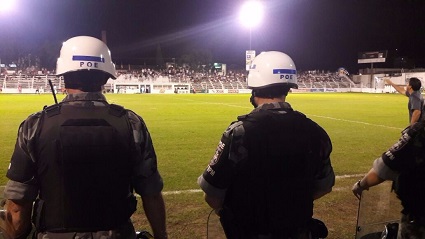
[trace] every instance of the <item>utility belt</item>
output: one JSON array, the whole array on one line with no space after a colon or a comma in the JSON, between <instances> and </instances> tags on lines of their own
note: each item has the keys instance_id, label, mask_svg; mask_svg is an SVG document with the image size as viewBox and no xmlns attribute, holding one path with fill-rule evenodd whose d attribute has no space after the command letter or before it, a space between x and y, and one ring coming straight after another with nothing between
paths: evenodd
<instances>
[{"instance_id":1,"label":"utility belt","mask_svg":"<svg viewBox=\"0 0 425 239\"><path fill-rule=\"evenodd\" d=\"M47 213L45 207L45 203L42 199L37 199L34 205L33 212L32 221L36 228L37 232L52 232L56 233L75 232L102 231L115 230L127 225L131 216L136 209L137 201L133 195L128 198L126 203L120 203L118 208L110 208L112 209L105 208L105 212L99 212L99 215L86 215L90 220L90 222L82 224L77 222L86 219L79 218L75 215L64 215L62 210L56 212L52 214L52 212ZM55 218L51 218L53 214Z\"/></svg>"},{"instance_id":2,"label":"utility belt","mask_svg":"<svg viewBox=\"0 0 425 239\"><path fill-rule=\"evenodd\" d=\"M268 233L266 234L262 233L260 234L255 232L255 228L242 228L237 224L237 220L235 220L234 216L230 209L224 208L219 212L220 220L223 230L226 235L227 239L244 239L248 238L269 239L273 239L277 238L281 239L290 238L314 238L312 239L321 238L326 238L328 234L328 230L325 224L321 221L317 219L312 218L304 225L294 228L287 228L283 225L279 230L279 232Z\"/></svg>"},{"instance_id":3,"label":"utility belt","mask_svg":"<svg viewBox=\"0 0 425 239\"><path fill-rule=\"evenodd\" d=\"M307 229L309 228L298 228L295 232L291 232L289 231L285 233L273 234L263 235L265 234L253 235L252 237L248 237L254 239L290 239L294 238L301 239L306 239L317 238L311 236L311 232Z\"/></svg>"},{"instance_id":4,"label":"utility belt","mask_svg":"<svg viewBox=\"0 0 425 239\"><path fill-rule=\"evenodd\" d=\"M131 221L130 221L116 228L110 230L104 231L98 231L76 232L53 232L49 231L43 232L37 232L33 235L32 239L41 239L48 238L53 239L76 238L88 238L97 239L108 238L137 239L148 239L146 232L144 232L141 235L137 234Z\"/></svg>"}]
</instances>

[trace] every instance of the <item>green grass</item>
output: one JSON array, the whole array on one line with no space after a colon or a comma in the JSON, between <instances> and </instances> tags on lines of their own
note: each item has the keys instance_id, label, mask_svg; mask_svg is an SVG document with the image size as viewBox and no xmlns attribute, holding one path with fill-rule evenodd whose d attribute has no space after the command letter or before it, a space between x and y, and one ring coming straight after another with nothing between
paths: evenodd
<instances>
[{"instance_id":1,"label":"green grass","mask_svg":"<svg viewBox=\"0 0 425 239\"><path fill-rule=\"evenodd\" d=\"M144 118L152 137L158 158L158 165L165 184L164 191L198 189L196 182L198 176L203 172L215 150L222 133L237 116L250 112L253 108L249 102L249 95L237 94L211 95L207 94L175 95L161 95L147 94L127 95L107 94L109 101L133 110ZM337 175L365 174L375 159L398 139L401 130L408 125L407 106L407 98L397 94L328 93L317 94L290 94L287 99L294 109L299 110L318 123L328 132L333 143L332 164ZM31 113L41 110L44 105L53 104L52 95L12 95L0 94L0 186L7 182L5 175L14 146L19 124ZM195 194L166 195L168 227L172 238L205 238L205 224L209 211L199 192ZM330 218L326 222L330 228L330 238L353 238L356 212L357 201L351 193L350 188L357 178L337 180L336 188L343 189L334 192L316 202L317 211L322 218ZM146 223L143 219L135 218L137 226L145 227ZM349 223L342 225L336 221L343 221L345 216ZM325 211L319 207L326 207L331 211ZM64 95L58 95L58 100L62 99Z\"/></svg>"}]
</instances>

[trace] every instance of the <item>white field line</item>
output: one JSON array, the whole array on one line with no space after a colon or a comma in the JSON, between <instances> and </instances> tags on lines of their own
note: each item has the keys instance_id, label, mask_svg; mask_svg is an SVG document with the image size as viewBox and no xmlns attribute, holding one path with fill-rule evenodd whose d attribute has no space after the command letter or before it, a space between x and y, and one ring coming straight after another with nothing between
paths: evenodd
<instances>
[{"instance_id":1,"label":"white field line","mask_svg":"<svg viewBox=\"0 0 425 239\"><path fill-rule=\"evenodd\" d=\"M375 124L359 121L350 120L337 118L319 115L315 115L309 114L311 115L306 115L308 116L322 118L339 121L347 122L351 123L360 124L371 126L375 126L385 128L399 130L403 130L403 128L388 126L387 125ZM221 103L211 102L199 101L187 99L179 99L182 100L189 101L197 103L207 104L220 105L231 107L241 108L252 109L252 107L249 107L236 105Z\"/></svg>"},{"instance_id":2,"label":"white field line","mask_svg":"<svg viewBox=\"0 0 425 239\"><path fill-rule=\"evenodd\" d=\"M221 103L212 102L200 101L193 100L189 99L181 99L179 100L194 102L194 103L205 104L220 105L232 107L239 108L252 109L252 107L249 107L237 105Z\"/></svg>"},{"instance_id":3,"label":"white field line","mask_svg":"<svg viewBox=\"0 0 425 239\"><path fill-rule=\"evenodd\" d=\"M162 192L164 196L165 195L169 195L184 194L188 194L199 193L204 192L200 189L190 189L188 190L182 190L170 191L166 191ZM336 176L337 181L338 179L355 178L359 178L365 175L363 174L355 174L351 175L342 175ZM346 190L346 188L340 187L335 188L334 186L333 191L341 191Z\"/></svg>"},{"instance_id":4,"label":"white field line","mask_svg":"<svg viewBox=\"0 0 425 239\"><path fill-rule=\"evenodd\" d=\"M359 121L348 120L325 116L315 115L309 115L312 116L320 118L324 118L333 120L346 122L360 124L372 126L374 126L386 128L398 130L403 130L403 128L394 127L385 125L375 124Z\"/></svg>"},{"instance_id":5,"label":"white field line","mask_svg":"<svg viewBox=\"0 0 425 239\"><path fill-rule=\"evenodd\" d=\"M337 174L336 179L343 179L357 177L362 177L366 174L354 174L350 175L338 175Z\"/></svg>"}]
</instances>

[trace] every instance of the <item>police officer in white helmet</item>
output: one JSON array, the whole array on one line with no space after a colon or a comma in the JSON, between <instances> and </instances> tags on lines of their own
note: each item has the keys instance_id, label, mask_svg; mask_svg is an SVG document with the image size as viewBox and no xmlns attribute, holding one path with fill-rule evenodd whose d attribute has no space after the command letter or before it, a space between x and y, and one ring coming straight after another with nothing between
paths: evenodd
<instances>
[{"instance_id":1,"label":"police officer in white helmet","mask_svg":"<svg viewBox=\"0 0 425 239\"><path fill-rule=\"evenodd\" d=\"M24 238L31 232L31 221L35 227L36 238L106 238L135 238L135 231L130 218L136 210L137 201L133 193L134 191L141 196L144 210L152 228L155 238L167 238L164 201L162 195L163 181L157 169L157 159L151 138L143 119L137 114L118 105L109 104L100 90L109 78L116 79L116 71L108 48L101 40L87 36L76 36L64 42L57 63L57 76L63 76L67 95L61 102L29 116L19 127L18 137L7 174L9 180L4 191L6 215L2 224L2 233L11 238Z\"/></svg>"},{"instance_id":2,"label":"police officer in white helmet","mask_svg":"<svg viewBox=\"0 0 425 239\"><path fill-rule=\"evenodd\" d=\"M227 128L206 170L198 179L198 183L205 193L205 200L217 213L227 237L240 239L261 238L297 239L326 237L327 230L323 223L313 218L313 201L330 192L336 181L330 159L332 148L331 141L326 132L317 124L303 114L292 109L286 101L286 96L291 88L297 88L297 74L294 62L289 56L281 52L271 51L261 53L253 60L248 77L248 87L252 89L251 103L256 108L248 114L241 116Z\"/></svg>"}]
</instances>

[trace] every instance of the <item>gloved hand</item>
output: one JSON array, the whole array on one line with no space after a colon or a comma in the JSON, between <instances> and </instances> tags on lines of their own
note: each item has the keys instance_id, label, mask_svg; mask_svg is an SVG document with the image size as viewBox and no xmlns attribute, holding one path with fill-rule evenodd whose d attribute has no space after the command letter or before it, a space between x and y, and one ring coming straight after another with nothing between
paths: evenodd
<instances>
[{"instance_id":1,"label":"gloved hand","mask_svg":"<svg viewBox=\"0 0 425 239\"><path fill-rule=\"evenodd\" d=\"M364 190L368 190L368 188L362 187L360 184L360 182L362 180L357 181L353 186L352 191L355 196L360 200L361 195Z\"/></svg>"}]
</instances>

